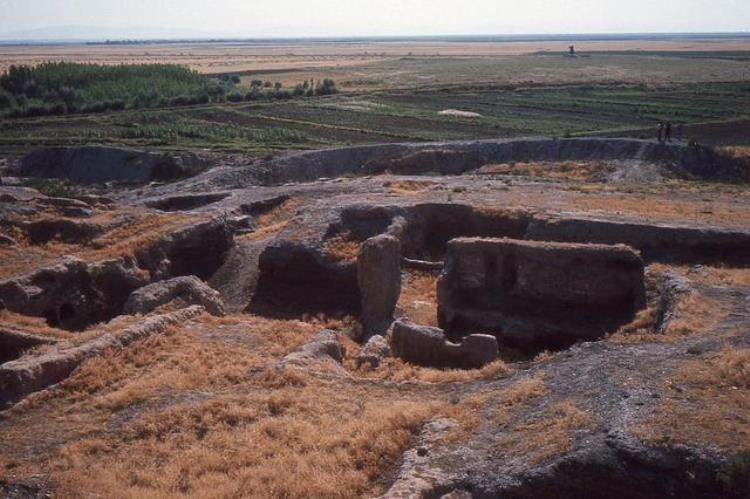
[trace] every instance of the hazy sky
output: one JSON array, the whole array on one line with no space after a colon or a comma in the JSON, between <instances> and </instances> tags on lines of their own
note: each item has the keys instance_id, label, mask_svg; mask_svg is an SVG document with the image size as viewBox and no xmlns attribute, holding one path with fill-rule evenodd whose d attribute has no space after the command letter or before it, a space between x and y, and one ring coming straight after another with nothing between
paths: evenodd
<instances>
[{"instance_id":1,"label":"hazy sky","mask_svg":"<svg viewBox=\"0 0 750 499\"><path fill-rule=\"evenodd\" d=\"M111 28L147 27L171 30L188 30L217 35L229 34L294 36L317 35L472 34L652 32L697 31L750 31L750 0L354 0L24 0L0 0L0 33L35 29L52 26L91 26Z\"/></svg>"}]
</instances>

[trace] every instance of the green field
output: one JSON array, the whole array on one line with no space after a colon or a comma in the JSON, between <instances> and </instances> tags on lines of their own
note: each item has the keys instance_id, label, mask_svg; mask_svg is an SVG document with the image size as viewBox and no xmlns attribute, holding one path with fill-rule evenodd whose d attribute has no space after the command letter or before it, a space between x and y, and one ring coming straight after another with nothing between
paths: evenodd
<instances>
[{"instance_id":1,"label":"green field","mask_svg":"<svg viewBox=\"0 0 750 499\"><path fill-rule=\"evenodd\" d=\"M750 142L750 80L681 82L695 67L683 62L672 76L657 84L622 82L525 84L487 83L484 76L497 64L497 60L455 61L448 74L439 83L414 77L410 88L400 88L403 74L394 72L394 85L374 90L351 89L342 94L296 99L209 103L194 105L121 110L114 112L0 119L0 156L16 156L40 145L99 143L174 150L180 149L263 154L273 150L316 148L354 144L401 141L425 141L530 136L624 135L650 137L658 119L686 124L688 137L711 144L746 144ZM700 59L699 67L733 68L729 76L741 73L747 62ZM655 61L661 59L675 65L673 58L641 57L645 73L655 71ZM470 118L439 114L450 109L479 113L479 117ZM634 71L636 56L628 56L620 71ZM527 64L525 69L513 67L515 71L533 71L528 58L520 58L512 65ZM436 69L423 61L417 70L425 74ZM416 63L407 59L401 66L406 72ZM593 63L582 58L572 64L583 67ZM380 65L367 73L379 79ZM469 78L469 65L475 68L473 79Z\"/></svg>"}]
</instances>

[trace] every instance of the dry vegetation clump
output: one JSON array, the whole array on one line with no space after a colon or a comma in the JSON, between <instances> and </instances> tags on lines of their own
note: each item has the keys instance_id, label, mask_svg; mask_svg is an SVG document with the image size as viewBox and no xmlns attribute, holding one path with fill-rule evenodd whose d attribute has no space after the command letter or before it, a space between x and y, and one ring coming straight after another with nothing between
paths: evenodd
<instances>
[{"instance_id":1,"label":"dry vegetation clump","mask_svg":"<svg viewBox=\"0 0 750 499\"><path fill-rule=\"evenodd\" d=\"M524 378L514 383L508 388L498 393L496 399L499 405L508 407L544 395L547 389L544 379L538 375L534 377Z\"/></svg>"},{"instance_id":2,"label":"dry vegetation clump","mask_svg":"<svg viewBox=\"0 0 750 499\"><path fill-rule=\"evenodd\" d=\"M66 446L52 465L63 494L84 490L126 497L185 495L208 497L348 497L376 494L382 491L377 485L382 473L393 466L420 427L436 411L436 403L399 399L357 398L357 394L338 386L310 382L268 390L260 388L240 395L227 395L192 404L182 404L143 416L119 436L89 439Z\"/></svg>"},{"instance_id":3,"label":"dry vegetation clump","mask_svg":"<svg viewBox=\"0 0 750 499\"><path fill-rule=\"evenodd\" d=\"M706 296L698 291L694 290L680 300L675 310L676 317L669 322L665 330L665 335L678 337L707 331L715 327L723 321L728 313L726 304L720 300Z\"/></svg>"},{"instance_id":4,"label":"dry vegetation clump","mask_svg":"<svg viewBox=\"0 0 750 499\"><path fill-rule=\"evenodd\" d=\"M205 215L181 213L162 214L158 213L145 213L137 216L131 221L119 225L94 241L94 249L75 255L89 261L94 261L112 258L117 258L134 254L139 249L146 248L156 243L166 235L189 225L209 220Z\"/></svg>"},{"instance_id":5,"label":"dry vegetation clump","mask_svg":"<svg viewBox=\"0 0 750 499\"><path fill-rule=\"evenodd\" d=\"M406 317L413 322L434 327L438 326L437 315L437 285L438 273L425 271L411 270L407 270L402 273L403 274L401 293L398 303L399 310L402 310Z\"/></svg>"},{"instance_id":6,"label":"dry vegetation clump","mask_svg":"<svg viewBox=\"0 0 750 499\"><path fill-rule=\"evenodd\" d=\"M723 152L726 153L731 157L734 158L746 158L750 159L750 146L726 146L718 148Z\"/></svg>"},{"instance_id":7,"label":"dry vegetation clump","mask_svg":"<svg viewBox=\"0 0 750 499\"><path fill-rule=\"evenodd\" d=\"M264 228L278 224L289 220L295 216L302 205L302 202L296 198L289 198L278 206L256 217L256 221L259 228Z\"/></svg>"},{"instance_id":8,"label":"dry vegetation clump","mask_svg":"<svg viewBox=\"0 0 750 499\"><path fill-rule=\"evenodd\" d=\"M217 342L197 342L194 332L172 327L163 333L151 337L123 351L109 351L86 362L62 386L68 397L99 409L115 411L176 391L196 390L234 384L246 379L249 369L262 366L261 360L251 355L240 356L236 346Z\"/></svg>"},{"instance_id":9,"label":"dry vegetation clump","mask_svg":"<svg viewBox=\"0 0 750 499\"><path fill-rule=\"evenodd\" d=\"M283 231L287 224L287 222L281 222L279 223L260 228L251 233L244 236L240 236L239 239L243 238L254 241L259 241L273 238L277 235L282 231Z\"/></svg>"},{"instance_id":10,"label":"dry vegetation clump","mask_svg":"<svg viewBox=\"0 0 750 499\"><path fill-rule=\"evenodd\" d=\"M728 451L734 451L750 449L750 429L747 423L747 409L750 405L750 349L728 349L683 363L665 383L665 395L662 403L650 418L634 429L636 435L645 440L657 443L668 443L714 445Z\"/></svg>"},{"instance_id":11,"label":"dry vegetation clump","mask_svg":"<svg viewBox=\"0 0 750 499\"><path fill-rule=\"evenodd\" d=\"M404 195L415 194L434 189L440 185L436 183L427 181L402 180L398 181L387 181L382 185L391 193Z\"/></svg>"},{"instance_id":12,"label":"dry vegetation clump","mask_svg":"<svg viewBox=\"0 0 750 499\"><path fill-rule=\"evenodd\" d=\"M6 247L0 248L0 275L0 279L8 279L14 277L32 273L40 268L56 264L65 253L55 254L50 251L45 247L35 246L26 246L21 245L14 247Z\"/></svg>"},{"instance_id":13,"label":"dry vegetation clump","mask_svg":"<svg viewBox=\"0 0 750 499\"><path fill-rule=\"evenodd\" d=\"M344 364L349 370L354 372L359 376L369 379L386 380L398 383L414 381L437 384L439 383L464 382L502 378L513 372L512 368L502 360L498 360L478 369L444 369L424 367L408 363L399 358L386 358L379 367L372 369L369 365L357 366L356 357L361 347L352 341L345 341L346 353Z\"/></svg>"},{"instance_id":14,"label":"dry vegetation clump","mask_svg":"<svg viewBox=\"0 0 750 499\"><path fill-rule=\"evenodd\" d=\"M56 239L40 245L29 245L21 239L22 243L15 247L0 248L0 260L4 263L0 268L0 278L7 278L31 273L41 268L58 263L62 257L69 255L91 262L120 258L133 255L138 249L142 249L154 244L166 235L189 225L207 220L206 215L199 215L180 213L165 214L148 212L127 215L122 219L115 219L115 213L105 213L111 229L97 239L80 244L69 244Z\"/></svg>"},{"instance_id":15,"label":"dry vegetation clump","mask_svg":"<svg viewBox=\"0 0 750 499\"><path fill-rule=\"evenodd\" d=\"M506 454L510 453L514 455L527 456L531 463L538 464L569 451L572 447L576 432L595 424L595 420L592 415L576 406L574 402L569 400L565 400L554 403L547 408L544 414L534 421L514 426L511 434L500 438L497 443L498 447Z\"/></svg>"},{"instance_id":16,"label":"dry vegetation clump","mask_svg":"<svg viewBox=\"0 0 750 499\"><path fill-rule=\"evenodd\" d=\"M656 330L661 313L661 304L651 304L646 308L638 312L633 320L610 335L608 339L616 343L634 343L658 341L664 335L659 335Z\"/></svg>"},{"instance_id":17,"label":"dry vegetation clump","mask_svg":"<svg viewBox=\"0 0 750 499\"><path fill-rule=\"evenodd\" d=\"M9 224L0 226L0 234L4 235L11 238L17 242L20 246L26 246L30 244L29 237L26 231L25 231L20 227L16 225L11 225Z\"/></svg>"},{"instance_id":18,"label":"dry vegetation clump","mask_svg":"<svg viewBox=\"0 0 750 499\"><path fill-rule=\"evenodd\" d=\"M291 198L271 210L256 217L257 229L248 235L240 236L240 239L245 239L253 241L260 241L270 239L278 235L284 230L303 204L301 200L295 198Z\"/></svg>"},{"instance_id":19,"label":"dry vegetation clump","mask_svg":"<svg viewBox=\"0 0 750 499\"><path fill-rule=\"evenodd\" d=\"M612 162L598 161L563 161L559 162L533 162L492 164L482 166L476 173L483 174L506 174L565 180L595 180L597 176L614 172L617 168Z\"/></svg>"},{"instance_id":20,"label":"dry vegetation clump","mask_svg":"<svg viewBox=\"0 0 750 499\"><path fill-rule=\"evenodd\" d=\"M733 388L750 389L750 349L744 349L740 350L727 350L707 361L708 369L700 369L693 373L690 378L694 383L706 386L729 386Z\"/></svg>"},{"instance_id":21,"label":"dry vegetation clump","mask_svg":"<svg viewBox=\"0 0 750 499\"><path fill-rule=\"evenodd\" d=\"M217 317L207 314L203 314L200 320L204 334L216 335L223 332L227 329L238 331L246 336L251 336L254 342L261 346L262 355L266 357L275 357L285 355L293 351L311 339L320 329L328 329L337 330L344 329L350 325L352 319L348 317L338 318L331 318L321 315L304 317L300 320L284 320L244 314L224 317ZM254 346L254 351L259 349Z\"/></svg>"},{"instance_id":22,"label":"dry vegetation clump","mask_svg":"<svg viewBox=\"0 0 750 499\"><path fill-rule=\"evenodd\" d=\"M728 311L727 304L718 299L708 296L698 290L693 290L680 298L673 310L674 318L668 322L660 332L656 330L661 312L660 305L652 305L638 313L632 322L624 326L610 336L608 340L619 343L631 343L652 342L671 343L690 335L706 332L715 328L727 317Z\"/></svg>"},{"instance_id":23,"label":"dry vegetation clump","mask_svg":"<svg viewBox=\"0 0 750 499\"><path fill-rule=\"evenodd\" d=\"M652 220L661 220L679 222L683 223L692 221L705 223L734 224L740 225L750 221L750 212L742 204L738 204L735 200L723 200L713 196L709 198L682 200L671 197L666 200L664 195L650 195L620 192L605 194L588 193L572 200L570 208L589 213L600 213L606 215L632 216Z\"/></svg>"},{"instance_id":24,"label":"dry vegetation clump","mask_svg":"<svg viewBox=\"0 0 750 499\"><path fill-rule=\"evenodd\" d=\"M366 383L357 384L341 378L321 377L301 370L277 368L279 358L313 336L319 327L303 322L232 316L220 318L202 316L186 325L137 343L122 352L113 351L84 363L71 378L24 410L24 417L16 419L7 442L8 459L27 448L30 432L55 443L49 460L41 456L38 465L51 475L58 496L65 497L86 493L120 497L149 497L183 495L206 497L350 497L381 494L401 455L427 420L441 416L458 420L464 434L478 423L482 400L471 397L450 404L435 390ZM331 326L344 325L348 322L315 318Z\"/></svg>"},{"instance_id":25,"label":"dry vegetation clump","mask_svg":"<svg viewBox=\"0 0 750 499\"><path fill-rule=\"evenodd\" d=\"M337 234L325 240L323 245L326 255L330 258L336 261L353 262L357 260L361 248L362 242L358 240L348 231Z\"/></svg>"},{"instance_id":26,"label":"dry vegetation clump","mask_svg":"<svg viewBox=\"0 0 750 499\"><path fill-rule=\"evenodd\" d=\"M693 281L708 285L725 286L750 287L750 269L744 268L728 268L703 266L698 269L688 268L681 268L680 271L687 275Z\"/></svg>"},{"instance_id":27,"label":"dry vegetation clump","mask_svg":"<svg viewBox=\"0 0 750 499\"><path fill-rule=\"evenodd\" d=\"M44 318L28 316L12 312L7 310L0 310L0 328L5 327L20 330L27 333L58 339L69 339L75 336L75 334L65 330L54 328L48 325Z\"/></svg>"}]
</instances>

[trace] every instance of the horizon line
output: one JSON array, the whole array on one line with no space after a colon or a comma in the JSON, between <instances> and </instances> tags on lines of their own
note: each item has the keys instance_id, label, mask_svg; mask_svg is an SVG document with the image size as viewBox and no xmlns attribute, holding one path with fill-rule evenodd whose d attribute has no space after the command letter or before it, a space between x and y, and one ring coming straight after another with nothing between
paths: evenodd
<instances>
[{"instance_id":1,"label":"horizon line","mask_svg":"<svg viewBox=\"0 0 750 499\"><path fill-rule=\"evenodd\" d=\"M73 37L3 38L4 34L0 32L0 43L21 45L32 44L135 43L145 44L149 43L202 42L287 42L301 41L324 42L351 41L410 41L414 40L439 41L454 39L469 41L554 41L562 38L573 39L577 37L586 37L590 42L599 39L633 38L638 37L713 36L726 37L737 36L750 37L750 31L653 31L637 32L592 32L522 33L510 34L506 33L414 34L374 35L312 35L244 36L238 35L155 37L112 38L96 36L90 37Z\"/></svg>"}]
</instances>

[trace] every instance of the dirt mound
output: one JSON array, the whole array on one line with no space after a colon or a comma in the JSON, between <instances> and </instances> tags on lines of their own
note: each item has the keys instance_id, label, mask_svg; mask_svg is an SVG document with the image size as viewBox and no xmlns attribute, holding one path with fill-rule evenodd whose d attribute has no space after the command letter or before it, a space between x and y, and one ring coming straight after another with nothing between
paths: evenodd
<instances>
[{"instance_id":1,"label":"dirt mound","mask_svg":"<svg viewBox=\"0 0 750 499\"><path fill-rule=\"evenodd\" d=\"M293 182L307 182L322 178L332 178L347 175L369 175L387 172L398 174L425 175L453 175L475 170L487 164L530 161L602 160L635 161L641 171L646 163L660 164L668 176L692 177L709 180L742 181L748 180L749 174L746 167L733 158L721 154L710 148L683 144L663 144L650 140L602 138L577 138L563 139L534 138L428 143L385 144L303 152L242 168L210 174L204 179L216 186L241 187L251 183L275 185Z\"/></svg>"},{"instance_id":2,"label":"dirt mound","mask_svg":"<svg viewBox=\"0 0 750 499\"><path fill-rule=\"evenodd\" d=\"M18 169L20 175L26 177L57 178L83 184L107 183L112 181L121 182L144 183L154 180L169 181L192 176L203 170L206 166L194 155L186 152L176 155L100 146L71 146L38 149L21 159Z\"/></svg>"}]
</instances>

